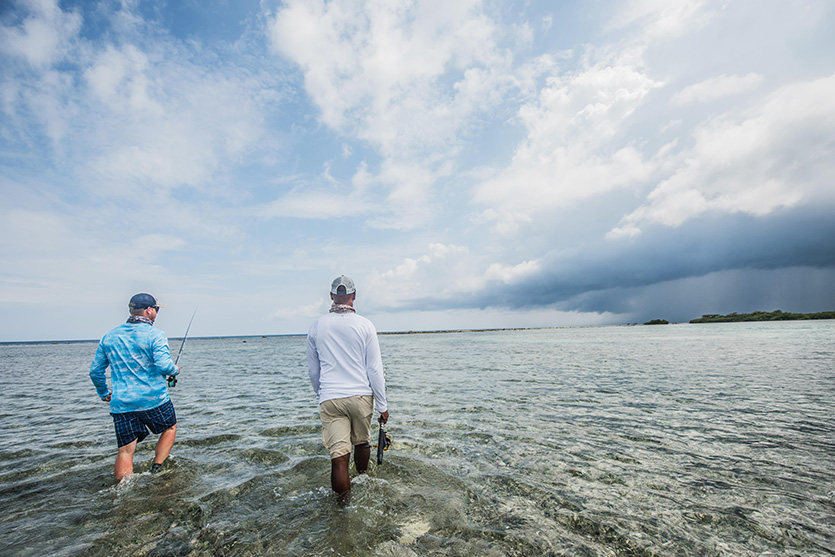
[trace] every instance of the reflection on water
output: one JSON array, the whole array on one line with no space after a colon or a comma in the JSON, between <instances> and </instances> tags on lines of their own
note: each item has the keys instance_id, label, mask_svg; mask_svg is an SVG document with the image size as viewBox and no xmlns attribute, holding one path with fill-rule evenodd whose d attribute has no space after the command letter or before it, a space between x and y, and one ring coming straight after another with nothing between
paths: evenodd
<instances>
[{"instance_id":1,"label":"reflection on water","mask_svg":"<svg viewBox=\"0 0 835 557\"><path fill-rule=\"evenodd\" d=\"M303 337L189 340L182 357L183 375L172 395L180 421L177 442L162 474L150 476L154 440L139 444L134 475L118 486L111 483L115 445L106 404L100 404L86 374L96 343L0 345L0 387L8 394L0 415L0 493L0 554L25 555L688 555L835 554L835 371L832 364L835 322L815 322L625 327L421 335L381 335L392 416L388 429L394 442L382 465L354 480L352 506L340 509L330 491L328 455L321 445L318 417L305 366Z\"/></svg>"}]
</instances>

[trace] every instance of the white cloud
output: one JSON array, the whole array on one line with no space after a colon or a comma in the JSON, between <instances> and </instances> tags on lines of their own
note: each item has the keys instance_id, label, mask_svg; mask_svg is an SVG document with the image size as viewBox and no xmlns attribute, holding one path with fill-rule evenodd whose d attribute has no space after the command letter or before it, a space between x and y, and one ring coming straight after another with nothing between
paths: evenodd
<instances>
[{"instance_id":1,"label":"white cloud","mask_svg":"<svg viewBox=\"0 0 835 557\"><path fill-rule=\"evenodd\" d=\"M315 186L308 183L298 184L289 192L255 210L257 215L264 218L288 217L316 219L365 217L367 226L377 229L411 230L423 225L431 219L433 206L431 190L435 181L445 170L432 171L421 165L395 161L384 161L377 173L370 172L365 161L359 164L348 186L325 172ZM298 182L298 178L290 181Z\"/></svg>"},{"instance_id":2,"label":"white cloud","mask_svg":"<svg viewBox=\"0 0 835 557\"><path fill-rule=\"evenodd\" d=\"M385 207L367 223L374 228L409 230L426 224L432 218L433 195L432 191L436 180L445 174L445 169L431 170L426 165L404 161L387 160L383 164L378 175L374 177L373 182L388 188L388 194L385 200Z\"/></svg>"},{"instance_id":3,"label":"white cloud","mask_svg":"<svg viewBox=\"0 0 835 557\"><path fill-rule=\"evenodd\" d=\"M484 211L479 215L474 216L471 221L478 224L494 222L493 231L502 236L517 234L521 224L532 222L533 218L529 213L521 211L498 211L491 208Z\"/></svg>"},{"instance_id":4,"label":"white cloud","mask_svg":"<svg viewBox=\"0 0 835 557\"><path fill-rule=\"evenodd\" d=\"M498 47L498 25L484 14L481 0L448 3L435 0L407 3L381 1L337 0L327 3L296 0L288 2L269 20L269 38L275 50L299 66L304 75L306 91L318 109L322 123L333 129L372 145L383 158L374 177L366 171L365 178L387 191L377 204L381 212L367 222L371 227L404 230L424 225L433 217L432 197L438 179L446 175L472 123L501 101L505 93L519 83L511 74L512 57ZM511 33L513 41L520 38Z\"/></svg>"},{"instance_id":5,"label":"white cloud","mask_svg":"<svg viewBox=\"0 0 835 557\"><path fill-rule=\"evenodd\" d=\"M750 73L743 76L732 75L730 76L723 74L686 87L677 93L671 98L670 103L679 106L708 102L729 96L741 94L758 88L762 84L763 76L756 73Z\"/></svg>"},{"instance_id":6,"label":"white cloud","mask_svg":"<svg viewBox=\"0 0 835 557\"><path fill-rule=\"evenodd\" d=\"M483 255L471 253L468 247L451 244L432 243L428 247L425 254L402 259L396 266L388 270L372 272L363 282L373 298L372 309L379 307L397 308L416 300L426 299L447 300L471 296L480 292L488 283L498 282L504 285L516 284L541 272L542 260L530 260L515 264L507 264L499 262L486 262Z\"/></svg>"},{"instance_id":7,"label":"white cloud","mask_svg":"<svg viewBox=\"0 0 835 557\"><path fill-rule=\"evenodd\" d=\"M63 12L57 2L49 0L27 0L19 2L22 20L16 25L0 27L0 58L4 67L0 75L3 93L5 125L13 128L9 135L23 137L28 142L41 130L28 129L29 120L38 121L58 152L62 149L61 141L71 127L76 108L70 96L74 86L74 79L67 73L54 69L57 64L73 65L80 54L78 45L82 19L77 12ZM16 80L17 76L26 76L21 80Z\"/></svg>"},{"instance_id":8,"label":"white cloud","mask_svg":"<svg viewBox=\"0 0 835 557\"><path fill-rule=\"evenodd\" d=\"M650 39L666 39L690 33L694 30L704 26L716 13L710 9L711 3L707 0L629 0L624 2L609 23L608 29L620 29L634 26L638 26L641 30L635 35Z\"/></svg>"},{"instance_id":9,"label":"white cloud","mask_svg":"<svg viewBox=\"0 0 835 557\"><path fill-rule=\"evenodd\" d=\"M63 12L57 3L44 1L27 3L31 13L18 27L3 27L1 40L4 53L29 57L32 68L11 67L2 83L9 135L36 133L28 127L33 118L40 122L53 142L59 165L66 161L71 178L78 178L78 187L109 196L137 198L136 189L154 190L164 196L169 189L182 185L205 189L215 181L219 171L265 145L264 107L281 93L268 90L269 82L264 75L253 75L244 67L220 65L209 71L196 61L207 54L199 42L185 45L160 33L147 40L143 37L145 22L130 13L130 4L115 9L121 32L93 43L78 33L83 22L80 13Z\"/></svg>"},{"instance_id":10,"label":"white cloud","mask_svg":"<svg viewBox=\"0 0 835 557\"><path fill-rule=\"evenodd\" d=\"M355 218L370 212L375 208L362 198L353 194L340 195L329 191L318 189L313 191L307 190L294 190L274 201L261 206L255 210L254 214L262 218L281 218L335 219L349 217Z\"/></svg>"},{"instance_id":11,"label":"white cloud","mask_svg":"<svg viewBox=\"0 0 835 557\"><path fill-rule=\"evenodd\" d=\"M528 131L527 139L517 148L511 165L477 186L474 193L474 202L492 207L486 216L500 223L499 231L512 232L516 230L516 223L528 220L534 213L565 207L577 201L640 182L647 177L651 168L634 146L611 143L633 112L651 90L662 85L645 74L639 51L629 51L613 59L606 57L595 63L589 63L579 71L560 74L555 70L535 101L521 107L520 116Z\"/></svg>"},{"instance_id":12,"label":"white cloud","mask_svg":"<svg viewBox=\"0 0 835 557\"><path fill-rule=\"evenodd\" d=\"M258 215L265 218L286 217L319 219L367 217L366 224L372 228L406 230L413 229L423 224L431 217L430 190L434 181L440 175L422 166L405 162L384 161L377 174L369 171L367 164L363 161L358 166L348 186L330 176L328 166L316 185L298 184L288 193L256 210Z\"/></svg>"},{"instance_id":13,"label":"white cloud","mask_svg":"<svg viewBox=\"0 0 835 557\"><path fill-rule=\"evenodd\" d=\"M539 273L542 269L540 261L536 260L527 261L511 266L498 263L494 263L489 266L484 274L485 281L499 281L505 284L513 283Z\"/></svg>"},{"instance_id":14,"label":"white cloud","mask_svg":"<svg viewBox=\"0 0 835 557\"><path fill-rule=\"evenodd\" d=\"M84 72L88 84L97 101L106 104L111 111L137 114L144 118L149 116L157 118L164 115L164 109L158 101L153 98L155 94L151 89L154 84L152 75L154 70L146 54L133 45L128 45L119 50L109 44Z\"/></svg>"},{"instance_id":15,"label":"white cloud","mask_svg":"<svg viewBox=\"0 0 835 557\"><path fill-rule=\"evenodd\" d=\"M251 80L245 71L224 68L212 74L176 56L169 60L164 45L151 56L133 45L119 49L111 47L100 53L85 74L91 90L101 103L87 115L93 118L86 126L95 131L94 153L89 162L91 171L111 183L137 184L165 189L183 185L204 189L224 166L223 161L234 161L261 147L260 142L266 133L262 112L271 95L257 81Z\"/></svg>"},{"instance_id":16,"label":"white cloud","mask_svg":"<svg viewBox=\"0 0 835 557\"><path fill-rule=\"evenodd\" d=\"M707 211L740 212L762 216L781 208L806 203L831 203L835 198L831 180L835 173L835 159L831 156L835 148L835 76L786 86L774 93L760 105L749 110L729 112L704 123L694 131L695 146L679 156L680 164L673 174L659 183L648 197L647 203L623 219L618 227L611 231L610 237L637 234L643 224L658 223L667 226L677 226Z\"/></svg>"},{"instance_id":17,"label":"white cloud","mask_svg":"<svg viewBox=\"0 0 835 557\"><path fill-rule=\"evenodd\" d=\"M279 318L283 319L290 318L304 318L312 321L323 314L330 306L332 300L322 297L312 303L289 307L282 307L276 310L272 315L273 318Z\"/></svg>"},{"instance_id":18,"label":"white cloud","mask_svg":"<svg viewBox=\"0 0 835 557\"><path fill-rule=\"evenodd\" d=\"M495 25L482 14L480 0L449 3L431 1L406 4L382 1L339 0L327 3L298 0L286 3L270 22L270 40L276 50L299 65L304 73L306 89L321 112L322 121L334 129L353 132L376 145L387 157L403 153L405 149L424 149L428 146L442 146L451 141L462 121L494 97L498 76L488 70L502 60L494 44ZM452 84L448 82L451 71L463 72L463 78Z\"/></svg>"},{"instance_id":19,"label":"white cloud","mask_svg":"<svg viewBox=\"0 0 835 557\"><path fill-rule=\"evenodd\" d=\"M453 244L446 245L439 243L433 243L429 245L429 256L432 258L441 258L466 254L469 250L465 247L457 246Z\"/></svg>"},{"instance_id":20,"label":"white cloud","mask_svg":"<svg viewBox=\"0 0 835 557\"><path fill-rule=\"evenodd\" d=\"M81 28L82 18L78 13L62 11L56 0L30 0L19 3L29 9L28 13L19 26L10 27L0 26L0 51L4 52L23 59L29 64L36 67L46 67L67 57Z\"/></svg>"},{"instance_id":21,"label":"white cloud","mask_svg":"<svg viewBox=\"0 0 835 557\"><path fill-rule=\"evenodd\" d=\"M426 254L405 258L393 268L383 271L373 270L363 282L368 285L363 288L373 295L373 307L397 307L409 300L438 296L445 297L458 292L471 290L473 286L482 283L476 276L476 264L467 247L450 244L432 243L427 247Z\"/></svg>"}]
</instances>

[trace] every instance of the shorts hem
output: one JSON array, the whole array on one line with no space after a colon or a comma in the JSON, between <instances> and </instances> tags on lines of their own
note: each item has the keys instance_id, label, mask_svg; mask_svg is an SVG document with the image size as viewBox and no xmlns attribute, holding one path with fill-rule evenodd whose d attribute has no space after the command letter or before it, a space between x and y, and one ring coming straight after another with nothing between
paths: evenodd
<instances>
[{"instance_id":1,"label":"shorts hem","mask_svg":"<svg viewBox=\"0 0 835 557\"><path fill-rule=\"evenodd\" d=\"M341 454L337 454L335 455L331 454L330 456L331 460L333 460L342 457L346 455L350 455L351 454L351 450L346 451L348 452L341 452Z\"/></svg>"},{"instance_id":2,"label":"shorts hem","mask_svg":"<svg viewBox=\"0 0 835 557\"><path fill-rule=\"evenodd\" d=\"M120 448L124 447L131 444L131 443L136 442L137 444L143 441L147 436L147 435L143 436L138 436L130 440L131 441L124 442L124 439L121 439L117 438L117 447Z\"/></svg>"}]
</instances>

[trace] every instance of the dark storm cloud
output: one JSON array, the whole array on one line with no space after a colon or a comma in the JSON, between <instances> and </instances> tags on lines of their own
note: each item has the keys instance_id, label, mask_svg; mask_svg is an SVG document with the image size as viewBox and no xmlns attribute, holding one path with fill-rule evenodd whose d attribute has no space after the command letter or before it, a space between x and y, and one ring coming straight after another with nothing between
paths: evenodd
<instances>
[{"instance_id":1,"label":"dark storm cloud","mask_svg":"<svg viewBox=\"0 0 835 557\"><path fill-rule=\"evenodd\" d=\"M743 269L717 272L702 276L685 278L641 287L608 289L581 294L563 304L579 311L598 312L602 308L622 316L626 322L642 322L659 317L674 322L685 322L708 313L721 313L783 310L795 312L831 311L835 306L835 291L831 286L835 281L835 268L792 267L783 269L769 270Z\"/></svg>"},{"instance_id":2,"label":"dark storm cloud","mask_svg":"<svg viewBox=\"0 0 835 557\"><path fill-rule=\"evenodd\" d=\"M785 282L787 275L773 272L793 268L792 276L803 276L798 268L835 269L835 225L830 208L789 210L763 217L739 214L714 216L691 221L677 228L649 227L638 237L626 240L601 240L595 244L582 246L570 254L554 253L547 255L542 262L542 272L522 282L510 285L494 283L468 298L452 300L421 300L409 309L437 309L455 307L505 307L514 309L548 307L560 310L641 315L655 305L663 306L680 319L701 308L698 295L717 294L717 289L730 288L739 295L758 290L747 287L746 283L755 284L762 293L784 288L787 300L792 298L790 290L776 283L769 289L768 280ZM828 282L812 281L806 287L804 300L820 299L822 304L833 302L833 288ZM654 297L647 288L652 288L664 301L657 304L647 302ZM762 296L764 302L780 302L772 296ZM749 305L757 301L743 301Z\"/></svg>"},{"instance_id":3,"label":"dark storm cloud","mask_svg":"<svg viewBox=\"0 0 835 557\"><path fill-rule=\"evenodd\" d=\"M548 270L535 280L508 292L509 299L519 307L540 305L563 301L582 293L613 288L639 287L682 278L703 276L713 272L737 269L771 270L798 266L821 267L835 266L835 224L830 211L789 211L772 218L759 218L746 215L736 215L696 220L675 229L659 227L647 230L632 242L603 241L568 261L558 257L548 258L544 266Z\"/></svg>"}]
</instances>

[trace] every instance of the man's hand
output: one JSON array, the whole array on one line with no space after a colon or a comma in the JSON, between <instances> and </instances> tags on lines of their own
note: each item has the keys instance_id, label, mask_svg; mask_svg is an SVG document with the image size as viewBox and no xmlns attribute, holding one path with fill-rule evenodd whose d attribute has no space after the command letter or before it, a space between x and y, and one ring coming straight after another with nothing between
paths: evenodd
<instances>
[{"instance_id":1,"label":"man's hand","mask_svg":"<svg viewBox=\"0 0 835 557\"><path fill-rule=\"evenodd\" d=\"M379 421L384 424L388 422L387 421L389 417L389 413L390 412L386 411L380 414Z\"/></svg>"},{"instance_id":2,"label":"man's hand","mask_svg":"<svg viewBox=\"0 0 835 557\"><path fill-rule=\"evenodd\" d=\"M110 392L107 396L101 399L104 402L110 402L111 400L111 394Z\"/></svg>"}]
</instances>

